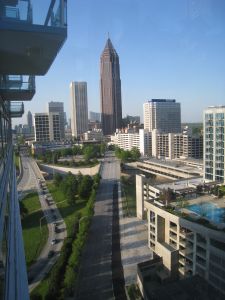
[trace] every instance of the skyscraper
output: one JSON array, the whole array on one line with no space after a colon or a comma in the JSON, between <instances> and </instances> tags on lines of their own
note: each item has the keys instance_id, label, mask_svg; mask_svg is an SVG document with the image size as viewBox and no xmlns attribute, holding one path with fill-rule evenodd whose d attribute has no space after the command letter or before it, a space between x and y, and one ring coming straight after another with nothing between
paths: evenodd
<instances>
[{"instance_id":1,"label":"skyscraper","mask_svg":"<svg viewBox=\"0 0 225 300\"><path fill-rule=\"evenodd\" d=\"M31 129L33 125L32 114L30 111L28 111L27 116L27 124L30 129Z\"/></svg>"},{"instance_id":2,"label":"skyscraper","mask_svg":"<svg viewBox=\"0 0 225 300\"><path fill-rule=\"evenodd\" d=\"M117 128L121 128L122 116L121 91L120 69L119 62L119 57L117 53L112 44L111 40L108 38L104 49L101 56L100 63L100 78L101 100L102 126L104 135L109 135L115 132Z\"/></svg>"},{"instance_id":3,"label":"skyscraper","mask_svg":"<svg viewBox=\"0 0 225 300\"><path fill-rule=\"evenodd\" d=\"M59 114L60 130L60 140L63 140L65 136L65 124L64 107L64 103L62 102L56 102L52 101L48 103L48 106L49 114L52 113L57 113Z\"/></svg>"},{"instance_id":4,"label":"skyscraper","mask_svg":"<svg viewBox=\"0 0 225 300\"><path fill-rule=\"evenodd\" d=\"M214 107L210 107L204 111L204 118L203 122L204 134L204 177L207 180L211 180L223 183L225 182L224 175L225 168L224 165L224 149L225 147L224 140L225 122L224 124L225 114L225 106L216 106Z\"/></svg>"},{"instance_id":5,"label":"skyscraper","mask_svg":"<svg viewBox=\"0 0 225 300\"><path fill-rule=\"evenodd\" d=\"M143 104L144 112L144 129L148 129L150 132L154 129L156 129L162 133L177 133L181 132L181 116L180 103L177 103L176 100L160 99L153 99Z\"/></svg>"},{"instance_id":6,"label":"skyscraper","mask_svg":"<svg viewBox=\"0 0 225 300\"><path fill-rule=\"evenodd\" d=\"M78 137L88 130L88 111L87 90L87 83L85 82L71 82L70 86L71 98L71 122L72 136L77 138Z\"/></svg>"}]
</instances>

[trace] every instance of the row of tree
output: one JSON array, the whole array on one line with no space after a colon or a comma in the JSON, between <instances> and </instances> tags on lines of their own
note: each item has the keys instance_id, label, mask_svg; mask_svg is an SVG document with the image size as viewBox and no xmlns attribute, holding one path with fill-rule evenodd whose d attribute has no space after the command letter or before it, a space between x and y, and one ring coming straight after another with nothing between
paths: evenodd
<instances>
[{"instance_id":1,"label":"row of tree","mask_svg":"<svg viewBox=\"0 0 225 300\"><path fill-rule=\"evenodd\" d=\"M65 158L69 156L83 155L85 161L90 161L90 159L99 158L103 156L105 152L106 148L106 144L104 143L100 143L102 144L89 145L79 146L81 145L76 145L71 148L68 148L60 149L52 151L48 151L43 155L38 155L37 158L45 163L53 164L57 164L59 158Z\"/></svg>"},{"instance_id":2,"label":"row of tree","mask_svg":"<svg viewBox=\"0 0 225 300\"><path fill-rule=\"evenodd\" d=\"M130 151L128 150L124 150L118 147L117 147L115 151L115 153L116 157L120 159L122 162L135 161L139 159L141 155L139 149L135 147L133 147Z\"/></svg>"},{"instance_id":3,"label":"row of tree","mask_svg":"<svg viewBox=\"0 0 225 300\"><path fill-rule=\"evenodd\" d=\"M94 185L98 185L100 180L100 176L101 175L97 174L92 177L88 175L82 175L80 172L78 175L74 175L70 172L65 176L64 177L58 173L55 174L54 179L54 184L56 187L60 187L60 188L64 194L67 201L69 205L75 205L76 199L79 198L84 199L88 199Z\"/></svg>"}]
</instances>

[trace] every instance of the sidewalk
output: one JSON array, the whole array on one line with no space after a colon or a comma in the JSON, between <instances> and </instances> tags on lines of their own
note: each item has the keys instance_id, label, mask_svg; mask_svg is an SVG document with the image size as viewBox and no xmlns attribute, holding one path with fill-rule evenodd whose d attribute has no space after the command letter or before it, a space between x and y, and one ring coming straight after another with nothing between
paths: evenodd
<instances>
[{"instance_id":1,"label":"sidewalk","mask_svg":"<svg viewBox=\"0 0 225 300\"><path fill-rule=\"evenodd\" d=\"M135 217L123 217L122 206L121 189L120 182L118 186L119 192L119 199L120 221L120 238L121 250L122 262L124 271L125 285L129 285L135 283L136 283L137 273L137 263L143 262L152 258L152 251L148 248L147 229L147 221L142 221Z\"/></svg>"}]
</instances>

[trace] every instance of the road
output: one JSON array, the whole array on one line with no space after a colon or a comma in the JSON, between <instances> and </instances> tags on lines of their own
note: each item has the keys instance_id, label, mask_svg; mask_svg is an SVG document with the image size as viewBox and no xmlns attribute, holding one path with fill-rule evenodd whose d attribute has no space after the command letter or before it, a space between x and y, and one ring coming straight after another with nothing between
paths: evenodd
<instances>
[{"instance_id":1,"label":"road","mask_svg":"<svg viewBox=\"0 0 225 300\"><path fill-rule=\"evenodd\" d=\"M102 163L101 172L102 179L99 188L96 199L95 208L95 213L93 217L86 245L82 255L81 266L78 278L78 287L75 298L81 300L96 299L106 300L111 299L115 299L115 288L113 285L113 279L112 266L112 251L113 253L112 236L113 226L115 227L113 216L113 197L119 193L114 191L120 177L120 163L112 154L108 152L105 157L105 159Z\"/></svg>"},{"instance_id":2,"label":"road","mask_svg":"<svg viewBox=\"0 0 225 300\"><path fill-rule=\"evenodd\" d=\"M23 170L23 176L21 180L18 185L18 190L21 199L24 194L28 193L34 190L38 192L40 202L42 211L47 222L49 233L48 240L36 262L32 265L28 272L29 286L29 290L32 291L36 287L49 271L57 259L60 254L63 242L67 235L66 226L51 196L48 191L45 181L41 173L37 164L34 159L25 155L21 155L22 164ZM50 258L48 257L50 250L54 251L53 256ZM40 219L40 231L41 229L41 223L43 223L43 219ZM55 240L55 244L51 244L52 240ZM57 227L57 232L55 232L55 227ZM45 201L47 197L48 201Z\"/></svg>"}]
</instances>

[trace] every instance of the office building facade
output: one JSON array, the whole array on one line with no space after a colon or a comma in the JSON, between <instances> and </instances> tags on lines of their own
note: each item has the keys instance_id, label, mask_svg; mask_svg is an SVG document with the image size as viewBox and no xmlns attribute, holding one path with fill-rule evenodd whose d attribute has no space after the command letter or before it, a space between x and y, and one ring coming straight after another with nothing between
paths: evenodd
<instances>
[{"instance_id":1,"label":"office building facade","mask_svg":"<svg viewBox=\"0 0 225 300\"><path fill-rule=\"evenodd\" d=\"M64 107L64 103L62 102L56 102L52 101L48 103L48 110L49 114L53 113L57 113L59 115L59 119L60 125L59 123L60 129L60 139L58 140L64 140L65 136L65 118Z\"/></svg>"},{"instance_id":2,"label":"office building facade","mask_svg":"<svg viewBox=\"0 0 225 300\"><path fill-rule=\"evenodd\" d=\"M71 102L71 122L72 136L76 138L80 137L84 132L88 131L88 109L87 88L87 83L85 82L71 82L70 86Z\"/></svg>"},{"instance_id":3,"label":"office building facade","mask_svg":"<svg viewBox=\"0 0 225 300\"><path fill-rule=\"evenodd\" d=\"M34 116L34 125L35 141L41 143L52 142L56 142L61 141L61 117L59 113L36 113Z\"/></svg>"},{"instance_id":4,"label":"office building facade","mask_svg":"<svg viewBox=\"0 0 225 300\"><path fill-rule=\"evenodd\" d=\"M181 114L180 103L177 103L176 100L160 99L153 99L143 104L144 116L144 129L148 129L151 133L152 130L156 129L162 133L180 133L181 131Z\"/></svg>"},{"instance_id":5,"label":"office building facade","mask_svg":"<svg viewBox=\"0 0 225 300\"><path fill-rule=\"evenodd\" d=\"M112 44L111 40L108 38L104 49L101 56L100 63L100 84L101 106L101 117L103 133L105 135L110 135L115 133L116 129L120 129L122 124L122 118L121 87L120 72L119 57L115 49Z\"/></svg>"},{"instance_id":6,"label":"office building facade","mask_svg":"<svg viewBox=\"0 0 225 300\"><path fill-rule=\"evenodd\" d=\"M225 182L224 177L224 155L225 141L224 136L225 126L224 122L225 110L225 105L220 107L210 107L204 111L204 118L203 122L204 134L204 178L206 179L223 183Z\"/></svg>"},{"instance_id":7,"label":"office building facade","mask_svg":"<svg viewBox=\"0 0 225 300\"><path fill-rule=\"evenodd\" d=\"M50 141L49 128L49 117L48 113L35 113L34 118L34 125L35 141L38 142L48 142Z\"/></svg>"},{"instance_id":8,"label":"office building facade","mask_svg":"<svg viewBox=\"0 0 225 300\"><path fill-rule=\"evenodd\" d=\"M89 118L90 122L97 122L95 121L100 122L101 122L101 114L97 112L94 112L90 111L89 114Z\"/></svg>"},{"instance_id":9,"label":"office building facade","mask_svg":"<svg viewBox=\"0 0 225 300\"><path fill-rule=\"evenodd\" d=\"M6 300L29 300L29 295L27 273L24 250L17 187L16 173L13 158L12 131L12 118L17 118L22 116L24 112L24 106L23 101L30 101L36 92L34 75L45 75L65 41L67 33L66 14L66 1L52 1L47 8L45 21L41 24L34 23L39 12L32 10L31 1L27 1L28 5L23 5L24 1L16 0L18 1L1 1L0 18L0 115L0 225L0 298Z\"/></svg>"}]
</instances>

